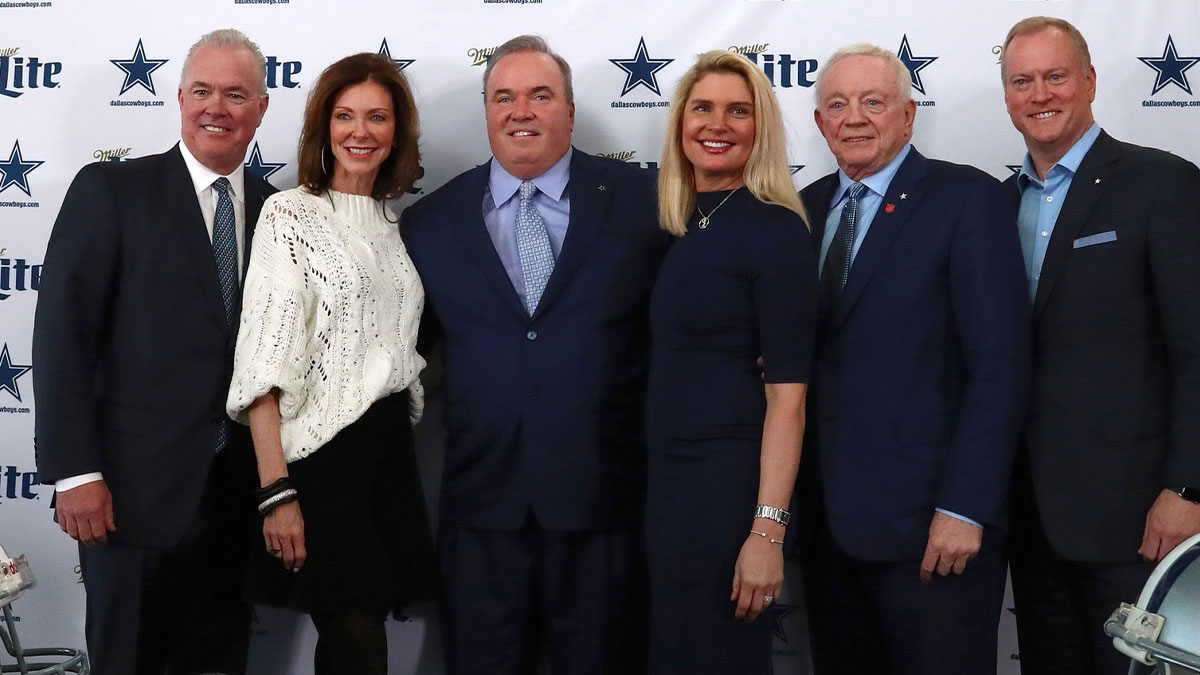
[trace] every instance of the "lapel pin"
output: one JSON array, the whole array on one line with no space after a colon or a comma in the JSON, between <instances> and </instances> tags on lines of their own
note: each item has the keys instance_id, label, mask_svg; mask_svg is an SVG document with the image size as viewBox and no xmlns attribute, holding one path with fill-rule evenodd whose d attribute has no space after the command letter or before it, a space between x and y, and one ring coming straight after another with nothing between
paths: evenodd
<instances>
[{"instance_id":1,"label":"lapel pin","mask_svg":"<svg viewBox=\"0 0 1200 675\"><path fill-rule=\"evenodd\" d=\"M907 193L902 193L899 195L899 199L902 200L906 200L908 197Z\"/></svg>"},{"instance_id":2,"label":"lapel pin","mask_svg":"<svg viewBox=\"0 0 1200 675\"><path fill-rule=\"evenodd\" d=\"M1098 184L1097 185L1101 183L1101 178L1098 177L1094 179L1094 184Z\"/></svg>"},{"instance_id":3,"label":"lapel pin","mask_svg":"<svg viewBox=\"0 0 1200 675\"><path fill-rule=\"evenodd\" d=\"M889 214L893 213L894 212L896 208L895 204L889 203L885 205L885 212Z\"/></svg>"},{"instance_id":4,"label":"lapel pin","mask_svg":"<svg viewBox=\"0 0 1200 675\"><path fill-rule=\"evenodd\" d=\"M606 185L599 185L598 188L599 191L606 191Z\"/></svg>"}]
</instances>

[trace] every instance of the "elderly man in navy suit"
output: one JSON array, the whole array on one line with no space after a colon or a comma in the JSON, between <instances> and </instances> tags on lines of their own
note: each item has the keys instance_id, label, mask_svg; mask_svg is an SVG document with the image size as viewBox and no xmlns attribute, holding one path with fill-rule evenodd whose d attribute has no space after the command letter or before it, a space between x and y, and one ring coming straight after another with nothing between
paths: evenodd
<instances>
[{"instance_id":1,"label":"elderly man in navy suit","mask_svg":"<svg viewBox=\"0 0 1200 675\"><path fill-rule=\"evenodd\" d=\"M533 673L544 660L552 673L635 673L644 669L645 615L641 527L644 480L643 406L649 354L648 299L668 238L657 228L653 174L632 165L587 155L570 146L575 114L569 66L538 37L519 36L496 49L484 74L485 104L492 161L462 174L403 213L402 232L425 287L428 312L422 329L439 333L443 347L446 442L438 545L445 591L443 622L448 672L492 675Z\"/></svg>"},{"instance_id":2,"label":"elderly man in navy suit","mask_svg":"<svg viewBox=\"0 0 1200 675\"><path fill-rule=\"evenodd\" d=\"M235 29L207 33L193 46L184 63L178 98L182 117L181 144L164 153L120 163L97 163L82 168L67 192L48 244L33 335L38 473L43 482L55 485L57 521L78 542L87 600L86 637L94 675L244 672L249 636L250 607L238 600L237 583L253 517L249 500L254 474L249 434L224 416L240 309L240 280L260 206L273 187L243 169L246 150L268 106L264 58L256 45Z\"/></svg>"},{"instance_id":3,"label":"elderly man in navy suit","mask_svg":"<svg viewBox=\"0 0 1200 675\"><path fill-rule=\"evenodd\" d=\"M894 54L870 45L853 45L832 55L817 78L815 119L840 168L802 191L820 249L822 298L810 421L816 432L815 451L805 455L816 524L804 563L814 661L818 673L859 673L995 675L998 626L1005 580L1004 506L1028 382L1028 310L1013 206L997 180L973 168L925 158L910 143L915 112L908 70Z\"/></svg>"},{"instance_id":4,"label":"elderly man in navy suit","mask_svg":"<svg viewBox=\"0 0 1200 675\"><path fill-rule=\"evenodd\" d=\"M1134 602L1157 561L1200 528L1200 246L1200 173L1195 164L1168 153L1115 140L1094 121L1091 105L1096 93L1096 76L1086 41L1076 28L1062 19L1034 16L1013 26L1004 43L1001 67L1007 111L1029 150L1019 174L1006 182L1012 202L1019 205L1019 228L1033 304L1033 383L1030 409L1017 469L1011 566L1023 673L1123 675L1130 667L1102 631L1103 622L1122 601Z\"/></svg>"}]
</instances>

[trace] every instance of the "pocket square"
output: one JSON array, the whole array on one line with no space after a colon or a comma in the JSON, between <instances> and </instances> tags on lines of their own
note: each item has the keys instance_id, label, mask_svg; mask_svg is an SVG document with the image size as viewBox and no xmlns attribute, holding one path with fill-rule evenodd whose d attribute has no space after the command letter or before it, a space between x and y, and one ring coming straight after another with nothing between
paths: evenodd
<instances>
[{"instance_id":1,"label":"pocket square","mask_svg":"<svg viewBox=\"0 0 1200 675\"><path fill-rule=\"evenodd\" d=\"M1075 249L1116 241L1117 239L1117 232L1113 230L1075 239L1072 247Z\"/></svg>"}]
</instances>

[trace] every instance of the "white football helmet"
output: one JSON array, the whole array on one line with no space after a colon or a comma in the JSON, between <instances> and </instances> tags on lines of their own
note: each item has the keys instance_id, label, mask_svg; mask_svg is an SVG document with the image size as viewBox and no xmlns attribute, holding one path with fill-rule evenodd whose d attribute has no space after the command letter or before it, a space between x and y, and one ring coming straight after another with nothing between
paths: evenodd
<instances>
[{"instance_id":1,"label":"white football helmet","mask_svg":"<svg viewBox=\"0 0 1200 675\"><path fill-rule=\"evenodd\" d=\"M0 604L4 621L0 629L0 639L8 653L15 660L15 664L0 664L0 673L21 673L25 675L46 675L72 673L83 675L90 673L90 665L86 654L80 650L64 648L23 648L20 643L10 605L25 592L37 585L24 555L11 559L0 546Z\"/></svg>"},{"instance_id":2,"label":"white football helmet","mask_svg":"<svg viewBox=\"0 0 1200 675\"><path fill-rule=\"evenodd\" d=\"M1200 533L1184 541L1167 555L1157 566L1146 583L1136 604L1122 603L1105 624L1104 628L1118 650L1140 663L1158 666L1154 672L1164 675L1200 675Z\"/></svg>"}]
</instances>

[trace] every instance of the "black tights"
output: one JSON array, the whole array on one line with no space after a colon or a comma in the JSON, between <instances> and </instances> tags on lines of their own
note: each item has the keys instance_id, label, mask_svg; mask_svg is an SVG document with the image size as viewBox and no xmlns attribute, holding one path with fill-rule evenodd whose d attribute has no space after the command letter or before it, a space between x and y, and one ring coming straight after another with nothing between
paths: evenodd
<instances>
[{"instance_id":1,"label":"black tights","mask_svg":"<svg viewBox=\"0 0 1200 675\"><path fill-rule=\"evenodd\" d=\"M387 642L385 627L386 610L339 613L335 612L315 613L310 615L318 633L315 656L315 675L337 675L347 673L367 675L388 675Z\"/></svg>"}]
</instances>

